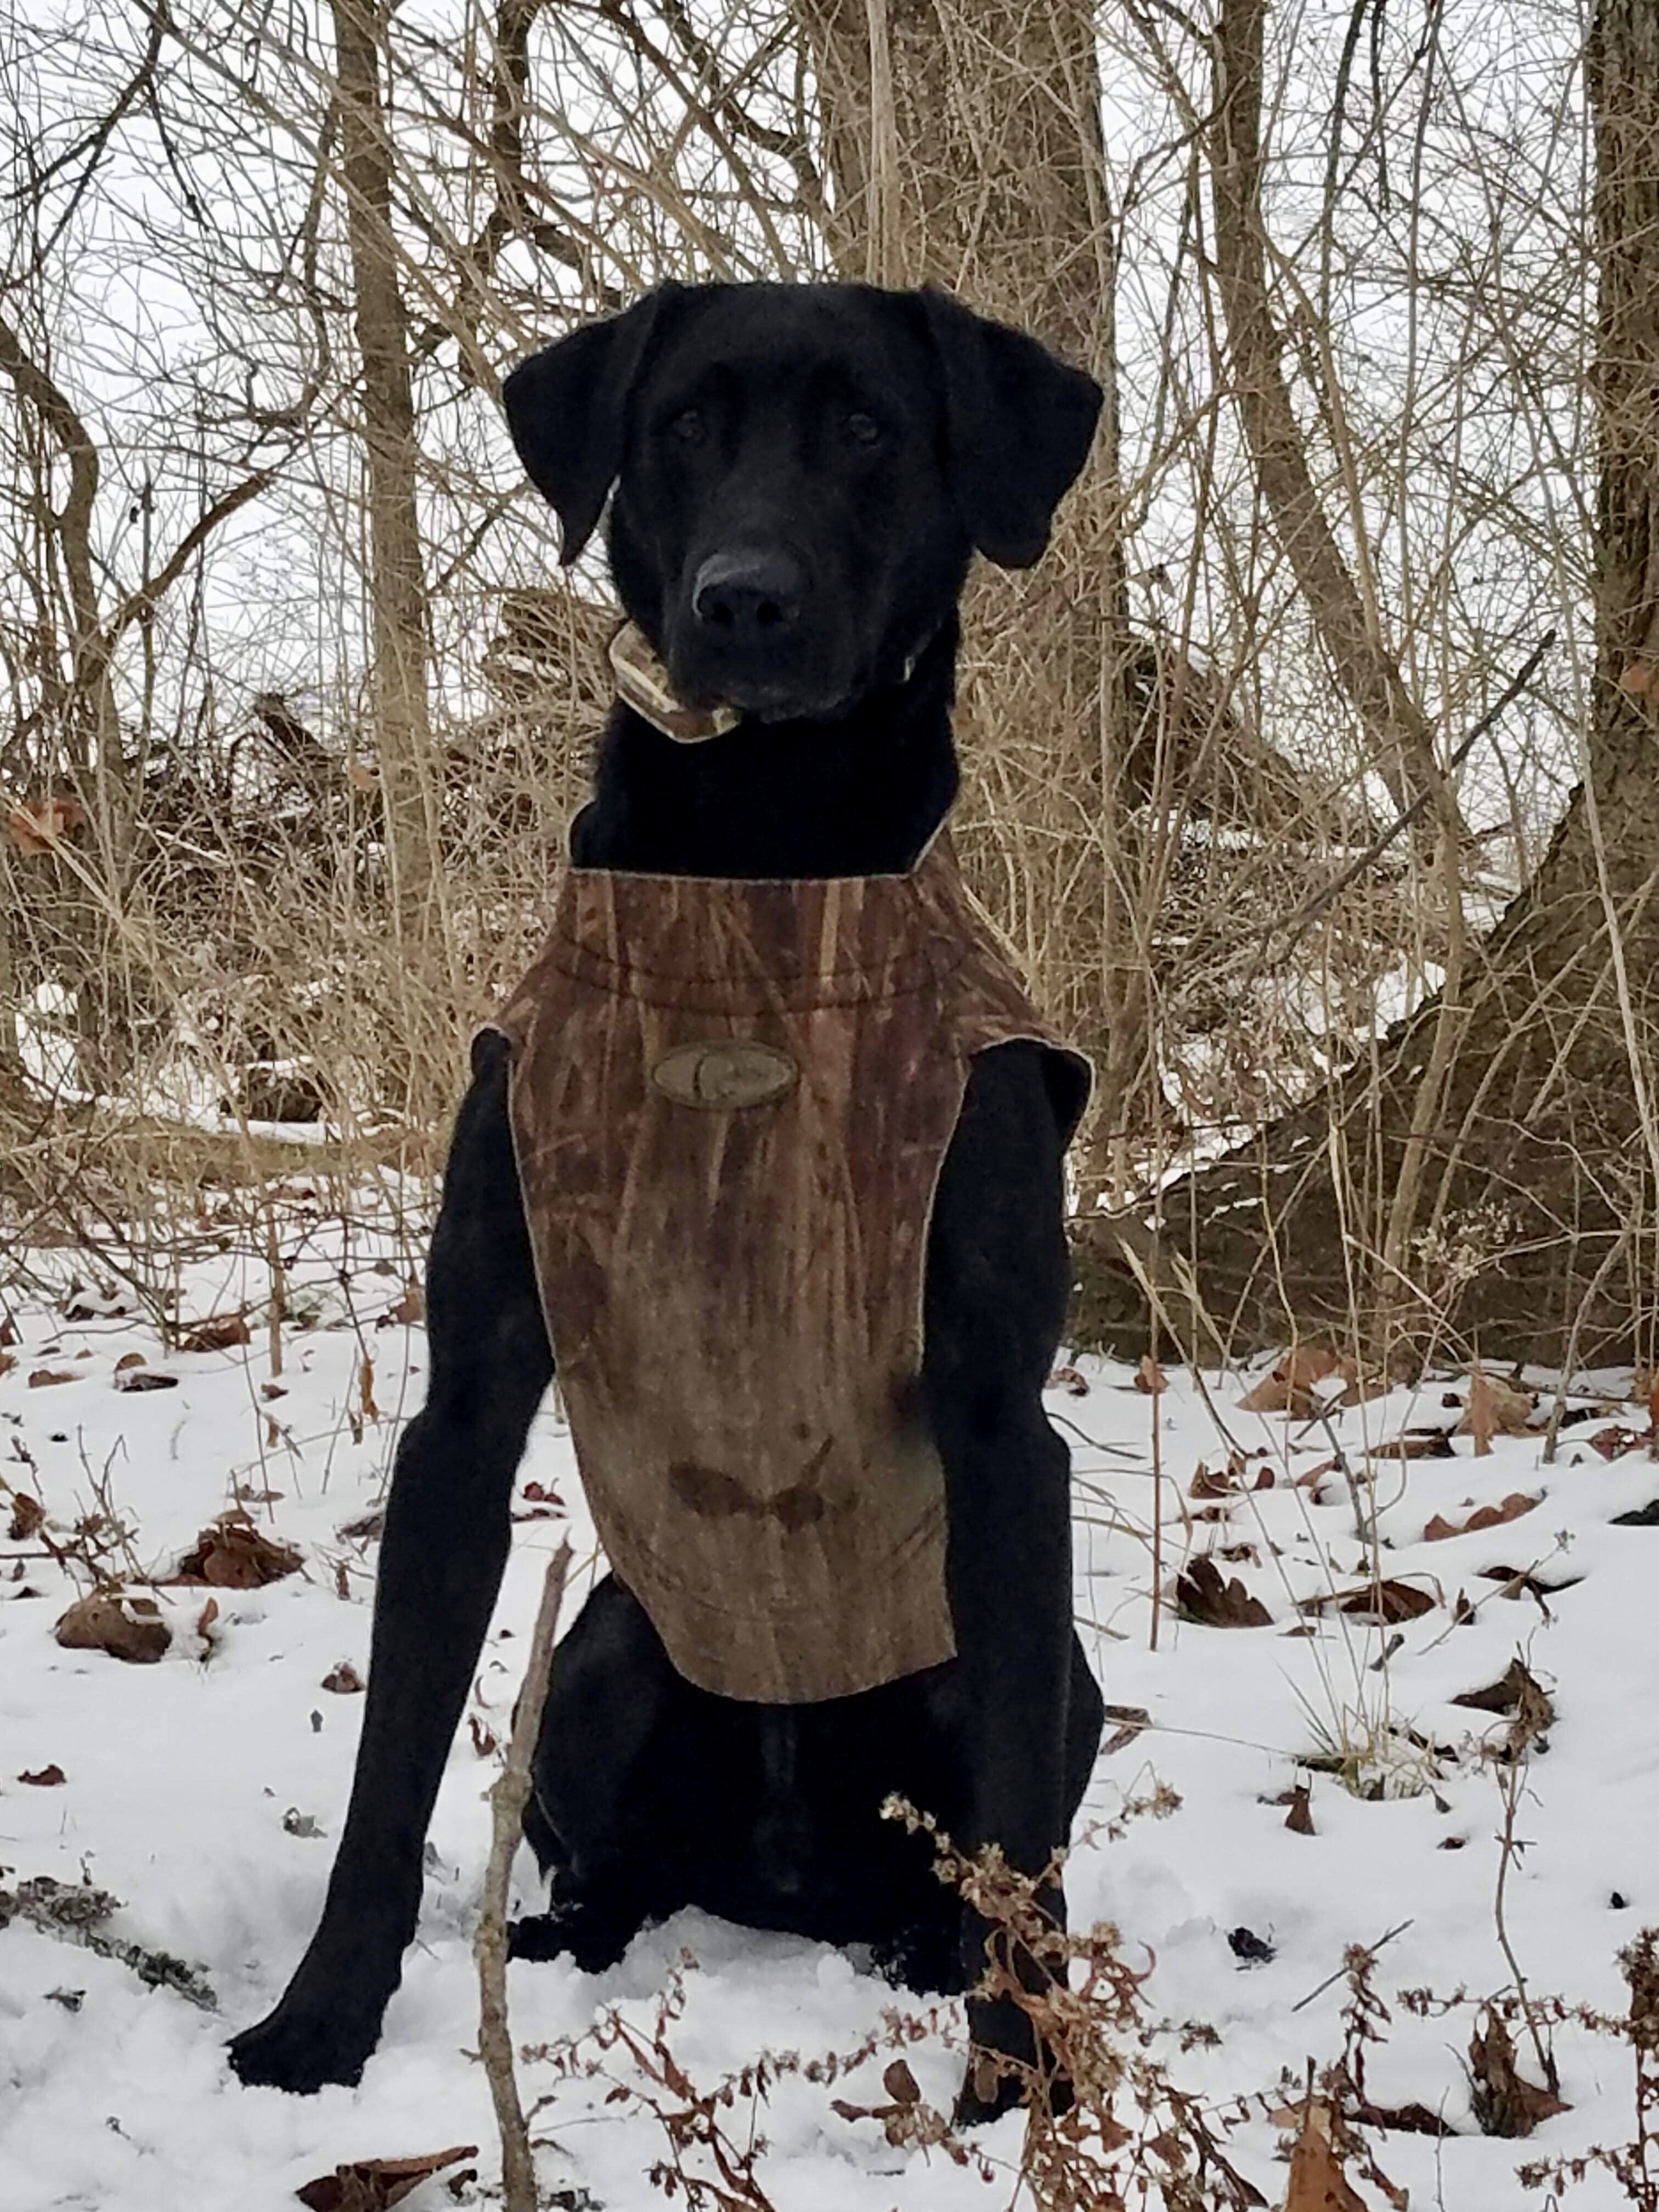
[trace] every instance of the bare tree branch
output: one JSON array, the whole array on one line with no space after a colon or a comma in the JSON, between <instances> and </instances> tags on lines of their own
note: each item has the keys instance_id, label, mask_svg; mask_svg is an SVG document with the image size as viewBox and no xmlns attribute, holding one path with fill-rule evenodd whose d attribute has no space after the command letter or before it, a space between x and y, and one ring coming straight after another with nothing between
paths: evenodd
<instances>
[{"instance_id":1,"label":"bare tree branch","mask_svg":"<svg viewBox=\"0 0 1659 2212\"><path fill-rule=\"evenodd\" d=\"M1268 0L1221 0L1213 40L1216 85L1207 138L1215 209L1215 262L1234 378L1234 391L1261 489L1339 681L1374 738L1376 768L1400 807L1419 792L1437 794L1445 782L1435 757L1432 730L1367 615L1314 483L1280 361L1287 341L1274 322L1268 287L1262 184L1263 28Z\"/></svg>"}]
</instances>

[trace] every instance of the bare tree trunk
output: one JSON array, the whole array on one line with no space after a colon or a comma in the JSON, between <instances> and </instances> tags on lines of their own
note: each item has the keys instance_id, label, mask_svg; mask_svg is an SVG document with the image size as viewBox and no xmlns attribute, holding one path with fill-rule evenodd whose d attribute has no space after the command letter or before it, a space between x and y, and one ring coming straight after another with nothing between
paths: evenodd
<instances>
[{"instance_id":1,"label":"bare tree trunk","mask_svg":"<svg viewBox=\"0 0 1659 2212\"><path fill-rule=\"evenodd\" d=\"M958 730L969 770L959 841L975 885L1022 952L1048 1008L1094 1051L1102 1079L1091 1180L1107 1182L1148 1065L1151 1000L1123 834L1132 732L1127 676L1132 656L1121 528L1115 312L1116 238L1101 140L1099 75L1091 9L1076 0L796 0L822 90L828 166L836 190L830 242L844 275L897 283L939 283L981 311L1029 330L1098 377L1107 395L1091 465L1062 507L1052 550L1030 576L981 572L970 595Z\"/></svg>"},{"instance_id":2,"label":"bare tree trunk","mask_svg":"<svg viewBox=\"0 0 1659 2212\"><path fill-rule=\"evenodd\" d=\"M369 530L374 709L394 914L399 931L416 938L426 931L434 863L426 809L426 779L430 759L423 552L416 502L418 456L407 312L399 282L392 211L392 156L380 90L380 57L386 9L382 0L331 0L342 161L354 295L354 322L361 363Z\"/></svg>"},{"instance_id":3,"label":"bare tree trunk","mask_svg":"<svg viewBox=\"0 0 1659 2212\"><path fill-rule=\"evenodd\" d=\"M68 468L68 489L61 506L52 510L54 539L61 558L74 629L70 644L69 679L60 696L57 740L61 773L83 775L94 768L104 740L114 734L114 719L108 686L110 642L101 619L92 543L92 526L101 474L97 447L83 420L63 387L10 324L0 317L0 371L9 381L20 403L30 409L52 440Z\"/></svg>"},{"instance_id":4,"label":"bare tree trunk","mask_svg":"<svg viewBox=\"0 0 1659 2212\"><path fill-rule=\"evenodd\" d=\"M1441 823L1455 839L1461 824L1436 758L1430 725L1407 686L1346 562L1315 485L1280 362L1288 341L1275 323L1267 276L1267 234L1262 204L1263 33L1269 0L1222 0L1214 33L1215 95L1205 136L1213 191L1215 265L1237 401L1257 483L1339 684L1370 733L1377 771L1401 807L1420 791L1432 793Z\"/></svg>"},{"instance_id":5,"label":"bare tree trunk","mask_svg":"<svg viewBox=\"0 0 1659 2212\"><path fill-rule=\"evenodd\" d=\"M1431 1002L1326 1093L1239 1151L1166 1193L1161 1275L1176 1326L1196 1346L1218 1335L1239 1346L1282 1341L1292 1329L1322 1329L1401 1364L1441 1348L1585 1365L1654 1357L1658 1298L1659 1134L1654 1109L1659 1011L1659 0L1598 0L1585 64L1598 162L1594 213L1600 277L1595 387L1601 417L1595 592L1596 659L1583 779L1538 872L1485 943L1471 946L1462 990ZM1133 1285L1109 1261L1093 1273L1092 1324L1107 1341L1143 1342L1147 1317ZM1415 1145L1422 1167L1401 1237L1397 1200ZM1438 1058L1443 1079L1425 1130L1420 1103ZM1124 1239L1146 1262L1145 1240L1133 1228ZM1207 1323L1177 1286L1194 1285Z\"/></svg>"}]
</instances>

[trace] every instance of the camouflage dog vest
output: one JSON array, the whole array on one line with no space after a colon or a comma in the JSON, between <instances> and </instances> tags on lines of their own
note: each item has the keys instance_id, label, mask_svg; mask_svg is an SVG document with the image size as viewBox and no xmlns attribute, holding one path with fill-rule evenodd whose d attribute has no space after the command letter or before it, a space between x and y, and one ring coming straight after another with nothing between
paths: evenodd
<instances>
[{"instance_id":1,"label":"camouflage dog vest","mask_svg":"<svg viewBox=\"0 0 1659 2212\"><path fill-rule=\"evenodd\" d=\"M678 1672L702 1688L734 1698L795 1704L853 1694L952 1657L943 1471L921 1404L924 1273L933 1195L976 1053L1020 1038L1050 1049L1073 1127L1088 1094L1088 1063L1055 1043L962 883L944 837L906 875L781 882L658 876L572 867L563 876L550 939L494 1025L511 1044L510 1114L526 1220L583 1486L612 1569L645 1608Z\"/></svg>"}]
</instances>

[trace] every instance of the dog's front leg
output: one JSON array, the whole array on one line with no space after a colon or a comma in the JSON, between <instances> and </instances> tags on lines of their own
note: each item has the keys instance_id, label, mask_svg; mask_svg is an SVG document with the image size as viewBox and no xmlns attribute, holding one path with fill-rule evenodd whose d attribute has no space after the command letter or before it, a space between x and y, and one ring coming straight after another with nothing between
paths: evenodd
<instances>
[{"instance_id":1,"label":"dog's front leg","mask_svg":"<svg viewBox=\"0 0 1659 2212\"><path fill-rule=\"evenodd\" d=\"M966 1764L957 1842L969 1851L994 1844L1018 1870L1036 1876L1067 1838L1067 1743L1073 1631L1068 1452L1043 1413L1042 1392L1064 1321L1069 1270L1063 1229L1060 1136L1037 1047L1011 1044L980 1056L941 1178L929 1246L924 1376L929 1414L946 1475L949 1592L957 1647L953 1695ZM972 2000L969 2021L973 2051L1030 2063L1037 2057L1029 2019L1015 2000ZM1018 2088L971 2057L957 2118L980 2119L1014 2101ZM985 1922L969 1913L963 1937L967 1974L975 1981L985 1967ZM1040 1986L1042 1969L1023 1948L1011 1962L1027 1986ZM1056 1882L1043 1893L1043 1910L1064 1925L1064 1894Z\"/></svg>"},{"instance_id":2,"label":"dog's front leg","mask_svg":"<svg viewBox=\"0 0 1659 2212\"><path fill-rule=\"evenodd\" d=\"M428 1301L431 1372L427 1403L400 1440L388 1502L376 1592L368 1695L349 1809L319 1929L276 2010L231 2043L231 2063L245 2082L310 2093L327 2082L356 2082L375 2042L419 1913L425 1832L509 1553L511 1486L529 1426L552 1370L521 1209L507 1112L505 1046L491 1039L480 1047L477 1076L459 1117L428 1267Z\"/></svg>"}]
</instances>

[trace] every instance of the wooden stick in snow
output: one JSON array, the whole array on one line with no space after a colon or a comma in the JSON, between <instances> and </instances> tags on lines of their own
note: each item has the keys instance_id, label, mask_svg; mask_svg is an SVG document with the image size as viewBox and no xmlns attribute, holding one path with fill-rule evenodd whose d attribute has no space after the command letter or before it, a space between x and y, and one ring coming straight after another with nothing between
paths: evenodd
<instances>
[{"instance_id":1,"label":"wooden stick in snow","mask_svg":"<svg viewBox=\"0 0 1659 2212\"><path fill-rule=\"evenodd\" d=\"M480 2045L502 2145L502 2198L504 2212L537 2212L535 2178L528 2132L517 2088L507 2005L507 1907L510 1875L531 1787L532 1764L546 1698L550 1667L571 1550L567 1536L549 1563L520 1698L514 1713L505 1766L489 1793L492 1811L492 1840L474 1949L480 1979Z\"/></svg>"}]
</instances>

